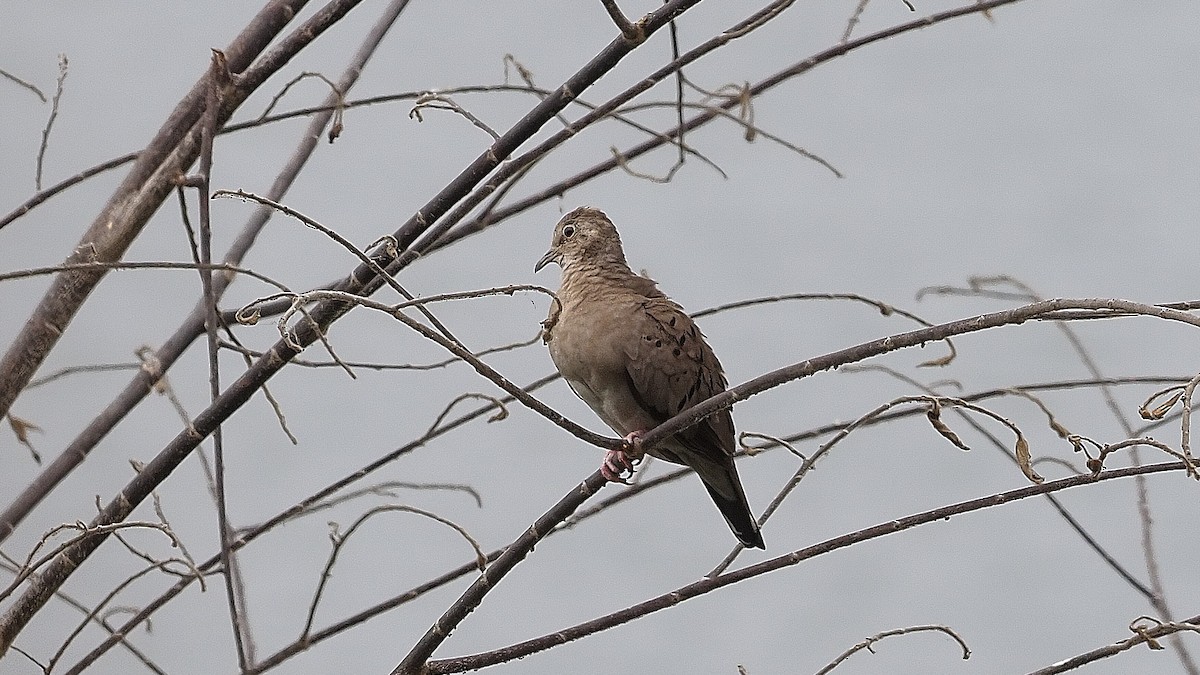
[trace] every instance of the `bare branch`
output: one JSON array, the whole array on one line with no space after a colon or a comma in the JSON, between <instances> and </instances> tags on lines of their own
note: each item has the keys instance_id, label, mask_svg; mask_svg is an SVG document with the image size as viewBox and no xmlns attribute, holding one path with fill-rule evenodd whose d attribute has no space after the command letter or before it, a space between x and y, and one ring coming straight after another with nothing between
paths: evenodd
<instances>
[{"instance_id":1,"label":"bare branch","mask_svg":"<svg viewBox=\"0 0 1200 675\"><path fill-rule=\"evenodd\" d=\"M0 77L3 77L24 88L34 93L43 103L47 103L47 96L37 86L12 74L5 70L0 69Z\"/></svg>"},{"instance_id":2,"label":"bare branch","mask_svg":"<svg viewBox=\"0 0 1200 675\"><path fill-rule=\"evenodd\" d=\"M533 548L535 544L548 534L586 500L601 489L608 481L597 470L568 493L515 540L446 611L430 628L393 671L393 675L413 675L436 672L430 669L434 663L426 663L429 657L463 619L481 603L483 599Z\"/></svg>"},{"instance_id":3,"label":"bare branch","mask_svg":"<svg viewBox=\"0 0 1200 675\"><path fill-rule=\"evenodd\" d=\"M942 632L949 636L958 643L962 650L964 660L969 659L971 654L970 650L964 639L948 626L938 625L919 625L885 631L869 637L846 650L846 651L816 673L816 675L827 675L852 655L864 649L874 653L874 644L886 638L896 636L926 631Z\"/></svg>"},{"instance_id":4,"label":"bare branch","mask_svg":"<svg viewBox=\"0 0 1200 675\"><path fill-rule=\"evenodd\" d=\"M1100 481L1184 469L1179 462L1126 468L1104 472L1098 476L1075 476L1028 486L950 505L893 520L837 537L715 577L708 577L616 612L540 637L488 652L460 657L430 661L424 665L429 675L463 672L513 660L599 632L736 583L801 563L806 560L865 541L885 536L950 517L997 506L1034 496ZM396 673L413 672L397 669ZM497 567L494 562L489 571Z\"/></svg>"},{"instance_id":5,"label":"bare branch","mask_svg":"<svg viewBox=\"0 0 1200 675\"><path fill-rule=\"evenodd\" d=\"M420 111L425 108L448 110L457 113L488 134L495 140L500 140L500 135L484 122L447 96L436 92L427 92L418 98L409 113L409 118L414 118L419 122L424 122Z\"/></svg>"},{"instance_id":6,"label":"bare branch","mask_svg":"<svg viewBox=\"0 0 1200 675\"><path fill-rule=\"evenodd\" d=\"M336 523L330 523L331 529L330 536L333 546L314 594L300 638L301 642L308 641L317 608L326 585L332 574L332 569L344 544L366 521L378 514L390 512L405 512L423 516L448 526L462 536L475 550L477 568L482 572L486 570L487 559L476 539L469 534L463 527L443 517L423 509L402 505L383 505L372 508L362 515L343 533L339 531Z\"/></svg>"},{"instance_id":7,"label":"bare branch","mask_svg":"<svg viewBox=\"0 0 1200 675\"><path fill-rule=\"evenodd\" d=\"M48 119L42 133L42 138L37 157L35 175L35 190L42 191L42 178L44 158L48 147L50 134L59 112L59 105L68 71L68 60L65 54L59 54L59 76L57 80L56 90L52 100L52 108Z\"/></svg>"},{"instance_id":8,"label":"bare branch","mask_svg":"<svg viewBox=\"0 0 1200 675\"><path fill-rule=\"evenodd\" d=\"M1130 623L1129 630L1135 634L1124 640L1104 646L1032 672L1028 675L1054 675L1076 669L1082 666L1117 654L1142 644L1146 644L1152 649L1162 649L1155 639L1176 634L1182 631L1200 632L1200 615L1182 622L1164 622L1148 617L1142 616Z\"/></svg>"},{"instance_id":9,"label":"bare branch","mask_svg":"<svg viewBox=\"0 0 1200 675\"><path fill-rule=\"evenodd\" d=\"M646 39L646 34L640 22L636 23L632 23L626 18L617 5L615 0L600 0L602 4L624 37L633 45L639 44Z\"/></svg>"}]
</instances>

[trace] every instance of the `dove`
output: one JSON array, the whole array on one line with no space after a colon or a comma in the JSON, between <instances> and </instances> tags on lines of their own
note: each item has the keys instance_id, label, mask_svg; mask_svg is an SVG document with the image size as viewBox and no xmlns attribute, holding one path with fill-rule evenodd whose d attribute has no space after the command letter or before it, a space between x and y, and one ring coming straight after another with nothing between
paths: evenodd
<instances>
[{"instance_id":1,"label":"dove","mask_svg":"<svg viewBox=\"0 0 1200 675\"><path fill-rule=\"evenodd\" d=\"M555 366L577 396L626 442L619 448L607 452L600 471L610 481L623 483L641 457L634 456L642 435L678 413L725 390L727 383L721 364L694 321L649 278L634 273L627 264L619 235L611 220L600 210L582 206L565 215L555 227L550 250L535 264L535 273L553 261L562 268L561 285L544 326L543 337ZM738 540L746 547L766 548L734 465L735 433L730 409L724 409L644 451L657 458L694 469Z\"/></svg>"}]
</instances>

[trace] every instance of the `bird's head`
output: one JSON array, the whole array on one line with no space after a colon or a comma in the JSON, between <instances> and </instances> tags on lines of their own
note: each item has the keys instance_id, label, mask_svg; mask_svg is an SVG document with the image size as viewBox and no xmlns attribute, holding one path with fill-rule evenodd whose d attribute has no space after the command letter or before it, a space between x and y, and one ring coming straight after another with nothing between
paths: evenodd
<instances>
[{"instance_id":1,"label":"bird's head","mask_svg":"<svg viewBox=\"0 0 1200 675\"><path fill-rule=\"evenodd\" d=\"M625 266L625 260L619 235L613 224L602 211L588 207L580 207L565 215L555 227L551 247L535 266L535 273L552 261L556 263L565 270L578 262L615 263Z\"/></svg>"}]
</instances>

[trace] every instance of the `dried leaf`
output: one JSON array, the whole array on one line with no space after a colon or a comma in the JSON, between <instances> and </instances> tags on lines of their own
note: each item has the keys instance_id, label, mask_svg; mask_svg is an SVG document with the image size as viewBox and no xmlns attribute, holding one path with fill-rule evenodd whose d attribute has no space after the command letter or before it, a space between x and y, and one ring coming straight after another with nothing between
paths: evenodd
<instances>
[{"instance_id":1,"label":"dried leaf","mask_svg":"<svg viewBox=\"0 0 1200 675\"><path fill-rule=\"evenodd\" d=\"M1061 439L1069 439L1073 434L1064 426L1051 416L1049 420L1049 426Z\"/></svg>"},{"instance_id":2,"label":"dried leaf","mask_svg":"<svg viewBox=\"0 0 1200 675\"><path fill-rule=\"evenodd\" d=\"M1148 647L1152 650L1160 650L1165 649L1154 637L1149 634L1150 627L1143 623L1132 623L1129 627L1131 631L1135 633L1144 639ZM1144 619L1151 621L1158 625L1153 627L1159 627L1163 624L1157 620L1149 617L1140 617L1136 621Z\"/></svg>"},{"instance_id":3,"label":"dried leaf","mask_svg":"<svg viewBox=\"0 0 1200 675\"><path fill-rule=\"evenodd\" d=\"M7 416L11 427L18 441L28 449L31 453L32 459L40 466L42 462L39 453L37 453L29 439L29 431L43 432L41 428L30 422L9 413Z\"/></svg>"},{"instance_id":4,"label":"dried leaf","mask_svg":"<svg viewBox=\"0 0 1200 675\"><path fill-rule=\"evenodd\" d=\"M1028 479L1035 483L1040 484L1045 480L1032 468L1031 455L1028 443L1023 435L1018 434L1015 449L1016 458L1021 469Z\"/></svg>"},{"instance_id":5,"label":"dried leaf","mask_svg":"<svg viewBox=\"0 0 1200 675\"><path fill-rule=\"evenodd\" d=\"M1139 415L1146 420L1160 420L1169 412L1182 397L1185 392L1185 388L1179 388L1173 395L1169 397L1161 404L1153 408L1150 408L1151 403L1160 395L1167 392L1159 392L1146 401L1139 409Z\"/></svg>"},{"instance_id":6,"label":"dried leaf","mask_svg":"<svg viewBox=\"0 0 1200 675\"><path fill-rule=\"evenodd\" d=\"M948 354L942 357L925 361L917 364L917 368L928 367L943 367L952 363L957 356L957 351L952 342L948 339L944 341L949 350Z\"/></svg>"},{"instance_id":7,"label":"dried leaf","mask_svg":"<svg viewBox=\"0 0 1200 675\"><path fill-rule=\"evenodd\" d=\"M925 361L918 363L916 367L920 368L931 367L943 367L950 364L955 357L955 354L950 353L945 356Z\"/></svg>"},{"instance_id":8,"label":"dried leaf","mask_svg":"<svg viewBox=\"0 0 1200 675\"><path fill-rule=\"evenodd\" d=\"M261 317L261 313L256 306L256 308L248 314L243 314L241 310L235 315L235 319L240 325L253 326L257 324Z\"/></svg>"},{"instance_id":9,"label":"dried leaf","mask_svg":"<svg viewBox=\"0 0 1200 675\"><path fill-rule=\"evenodd\" d=\"M932 404L927 410L926 415L934 429L945 438L957 447L964 451L970 451L970 448L941 420L940 413L940 406L936 404Z\"/></svg>"}]
</instances>

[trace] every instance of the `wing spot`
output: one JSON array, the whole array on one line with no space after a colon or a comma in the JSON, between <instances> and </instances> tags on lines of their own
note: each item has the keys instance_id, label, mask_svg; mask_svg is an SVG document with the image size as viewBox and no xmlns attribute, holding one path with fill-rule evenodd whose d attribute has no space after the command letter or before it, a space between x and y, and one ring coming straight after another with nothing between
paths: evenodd
<instances>
[{"instance_id":1,"label":"wing spot","mask_svg":"<svg viewBox=\"0 0 1200 675\"><path fill-rule=\"evenodd\" d=\"M677 357L681 355L681 351L677 346L673 351L673 355Z\"/></svg>"},{"instance_id":2,"label":"wing spot","mask_svg":"<svg viewBox=\"0 0 1200 675\"><path fill-rule=\"evenodd\" d=\"M656 343L656 347L662 347L663 345L662 340L660 339L655 341Z\"/></svg>"}]
</instances>

